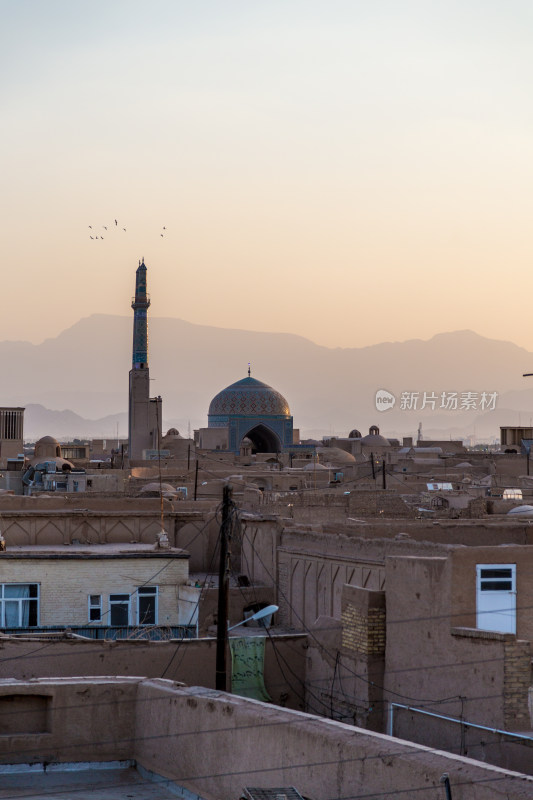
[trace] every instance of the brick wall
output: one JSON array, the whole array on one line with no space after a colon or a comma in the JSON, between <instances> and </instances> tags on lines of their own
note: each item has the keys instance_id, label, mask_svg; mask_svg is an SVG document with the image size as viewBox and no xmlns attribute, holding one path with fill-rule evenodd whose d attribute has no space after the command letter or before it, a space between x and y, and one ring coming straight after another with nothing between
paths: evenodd
<instances>
[{"instance_id":1,"label":"brick wall","mask_svg":"<svg viewBox=\"0 0 533 800\"><path fill-rule=\"evenodd\" d=\"M384 592L371 591L352 586L344 586L343 590L342 603L342 645L343 649L354 654L356 653L368 656L384 656L386 639L386 621L385 598Z\"/></svg>"},{"instance_id":2,"label":"brick wall","mask_svg":"<svg viewBox=\"0 0 533 800\"><path fill-rule=\"evenodd\" d=\"M136 588L145 584L158 587L158 623L162 625L178 625L178 606L177 587L188 579L188 558L162 558L62 559L4 559L0 558L0 583L36 583L40 585L40 607L39 622L40 626L65 625L86 625L88 621L88 594L103 595L103 624L109 625L109 594L114 593L133 594ZM131 597L131 624L136 624L136 597Z\"/></svg>"},{"instance_id":3,"label":"brick wall","mask_svg":"<svg viewBox=\"0 0 533 800\"><path fill-rule=\"evenodd\" d=\"M289 594L290 590L289 583L289 573L288 564L280 562L278 569L278 588L277 599L276 601L279 607L278 620L280 624L288 624L290 618L289 605Z\"/></svg>"},{"instance_id":4,"label":"brick wall","mask_svg":"<svg viewBox=\"0 0 533 800\"><path fill-rule=\"evenodd\" d=\"M384 609L369 609L366 613L349 602L342 612L343 631L342 636L342 645L344 649L367 655L383 655L385 650L385 621L386 617Z\"/></svg>"},{"instance_id":5,"label":"brick wall","mask_svg":"<svg viewBox=\"0 0 533 800\"><path fill-rule=\"evenodd\" d=\"M505 727L513 730L527 730L531 727L528 703L529 688L531 684L531 648L529 642L518 640L504 642L504 683L503 687L504 703L504 713Z\"/></svg>"},{"instance_id":6,"label":"brick wall","mask_svg":"<svg viewBox=\"0 0 533 800\"><path fill-rule=\"evenodd\" d=\"M399 494L390 490L365 490L361 491L352 491L348 497L349 503L349 513L364 516L372 516L378 514L387 517L395 517L414 518L416 515L416 511L408 506Z\"/></svg>"}]
</instances>

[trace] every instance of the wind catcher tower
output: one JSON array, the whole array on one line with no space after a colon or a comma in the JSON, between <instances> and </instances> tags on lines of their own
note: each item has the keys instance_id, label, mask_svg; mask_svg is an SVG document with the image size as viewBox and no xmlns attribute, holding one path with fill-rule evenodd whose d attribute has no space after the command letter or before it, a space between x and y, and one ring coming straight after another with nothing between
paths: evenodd
<instances>
[{"instance_id":1,"label":"wind catcher tower","mask_svg":"<svg viewBox=\"0 0 533 800\"><path fill-rule=\"evenodd\" d=\"M147 311L150 305L150 299L147 293L147 270L143 258L136 271L135 295L131 304L134 311L132 366L129 375L129 432L128 436L130 461L143 460L149 457L146 451L158 450L161 437L162 397L150 398L150 383L148 361L148 326Z\"/></svg>"}]
</instances>

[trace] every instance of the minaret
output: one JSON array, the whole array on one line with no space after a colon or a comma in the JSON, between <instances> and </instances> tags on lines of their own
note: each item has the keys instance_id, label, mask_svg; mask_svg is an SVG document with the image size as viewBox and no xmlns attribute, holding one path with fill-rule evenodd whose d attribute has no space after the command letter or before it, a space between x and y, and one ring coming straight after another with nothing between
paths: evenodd
<instances>
[{"instance_id":1,"label":"minaret","mask_svg":"<svg viewBox=\"0 0 533 800\"><path fill-rule=\"evenodd\" d=\"M150 398L150 383L148 363L148 328L147 311L150 305L150 301L147 291L147 269L143 259L139 264L136 273L135 295L131 304L134 311L132 366L129 375L129 462L142 460L147 457L146 451L159 449L161 434L162 405L161 398Z\"/></svg>"},{"instance_id":2,"label":"minaret","mask_svg":"<svg viewBox=\"0 0 533 800\"><path fill-rule=\"evenodd\" d=\"M148 369L148 334L147 311L150 305L150 299L147 293L147 281L146 276L147 270L143 258L136 271L136 277L135 294L131 306L134 311L133 346L132 357L132 369Z\"/></svg>"}]
</instances>

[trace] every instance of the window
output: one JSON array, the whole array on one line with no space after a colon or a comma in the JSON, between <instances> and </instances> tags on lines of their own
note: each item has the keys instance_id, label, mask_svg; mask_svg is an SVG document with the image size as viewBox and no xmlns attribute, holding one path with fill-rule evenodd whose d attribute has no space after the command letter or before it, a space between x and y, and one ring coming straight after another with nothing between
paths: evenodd
<instances>
[{"instance_id":1,"label":"window","mask_svg":"<svg viewBox=\"0 0 533 800\"><path fill-rule=\"evenodd\" d=\"M111 594L109 599L110 619L110 626L125 626L129 625L130 611L130 598L129 594Z\"/></svg>"},{"instance_id":2,"label":"window","mask_svg":"<svg viewBox=\"0 0 533 800\"><path fill-rule=\"evenodd\" d=\"M477 627L486 630L508 633L516 633L516 564L478 564L476 569L477 573Z\"/></svg>"},{"instance_id":3,"label":"window","mask_svg":"<svg viewBox=\"0 0 533 800\"><path fill-rule=\"evenodd\" d=\"M518 488L506 488L503 492L502 499L507 500L522 500L523 498L522 490Z\"/></svg>"},{"instance_id":4,"label":"window","mask_svg":"<svg viewBox=\"0 0 533 800\"><path fill-rule=\"evenodd\" d=\"M5 628L22 627L34 627L38 625L39 611L39 584L0 584L0 627Z\"/></svg>"},{"instance_id":5,"label":"window","mask_svg":"<svg viewBox=\"0 0 533 800\"><path fill-rule=\"evenodd\" d=\"M102 622L102 595L88 595L88 618L89 622Z\"/></svg>"},{"instance_id":6,"label":"window","mask_svg":"<svg viewBox=\"0 0 533 800\"><path fill-rule=\"evenodd\" d=\"M137 610L137 625L156 625L158 616L158 591L157 587L149 587L145 586L137 590L138 599Z\"/></svg>"}]
</instances>

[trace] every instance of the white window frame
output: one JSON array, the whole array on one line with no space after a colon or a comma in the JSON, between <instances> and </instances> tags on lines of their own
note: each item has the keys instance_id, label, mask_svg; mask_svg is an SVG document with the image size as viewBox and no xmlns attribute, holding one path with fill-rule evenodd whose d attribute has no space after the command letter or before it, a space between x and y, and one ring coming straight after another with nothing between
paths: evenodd
<instances>
[{"instance_id":1,"label":"white window frame","mask_svg":"<svg viewBox=\"0 0 533 800\"><path fill-rule=\"evenodd\" d=\"M128 593L124 592L116 592L109 595L109 625L114 626L112 619L113 605L123 605L127 604L127 622L125 623L128 627L131 623L131 597ZM120 600L112 600L113 597L120 597ZM119 625L115 627L122 627Z\"/></svg>"},{"instance_id":2,"label":"white window frame","mask_svg":"<svg viewBox=\"0 0 533 800\"><path fill-rule=\"evenodd\" d=\"M88 594L88 620L89 624L101 623L103 619L103 611L102 594ZM99 619L91 619L91 610L98 609L99 611ZM92 598L98 598L98 603L92 603Z\"/></svg>"},{"instance_id":3,"label":"white window frame","mask_svg":"<svg viewBox=\"0 0 533 800\"><path fill-rule=\"evenodd\" d=\"M477 629L516 634L516 607L517 585L517 563L476 564L476 625ZM491 594L496 606L493 610L480 608L484 591ZM509 572L509 576L495 577L483 576L483 571L505 570ZM495 584L511 583L511 589L482 587L485 581Z\"/></svg>"},{"instance_id":4,"label":"white window frame","mask_svg":"<svg viewBox=\"0 0 533 800\"><path fill-rule=\"evenodd\" d=\"M138 588L136 593L137 595L137 625L141 626L158 625L159 599L159 590L157 586L144 586ZM140 599L142 596L147 597L155 597L154 622L142 622L140 610Z\"/></svg>"},{"instance_id":5,"label":"white window frame","mask_svg":"<svg viewBox=\"0 0 533 800\"><path fill-rule=\"evenodd\" d=\"M40 619L40 583L20 583L8 583L0 584L0 628L14 628L39 627ZM5 598L5 587L12 587L14 586L33 586L37 588L37 596L26 598ZM31 602L36 604L36 622L35 626L27 626L21 624L22 614L22 604L25 602ZM18 624L14 626L12 625L6 625L5 614L5 600L12 602L18 602Z\"/></svg>"}]
</instances>

